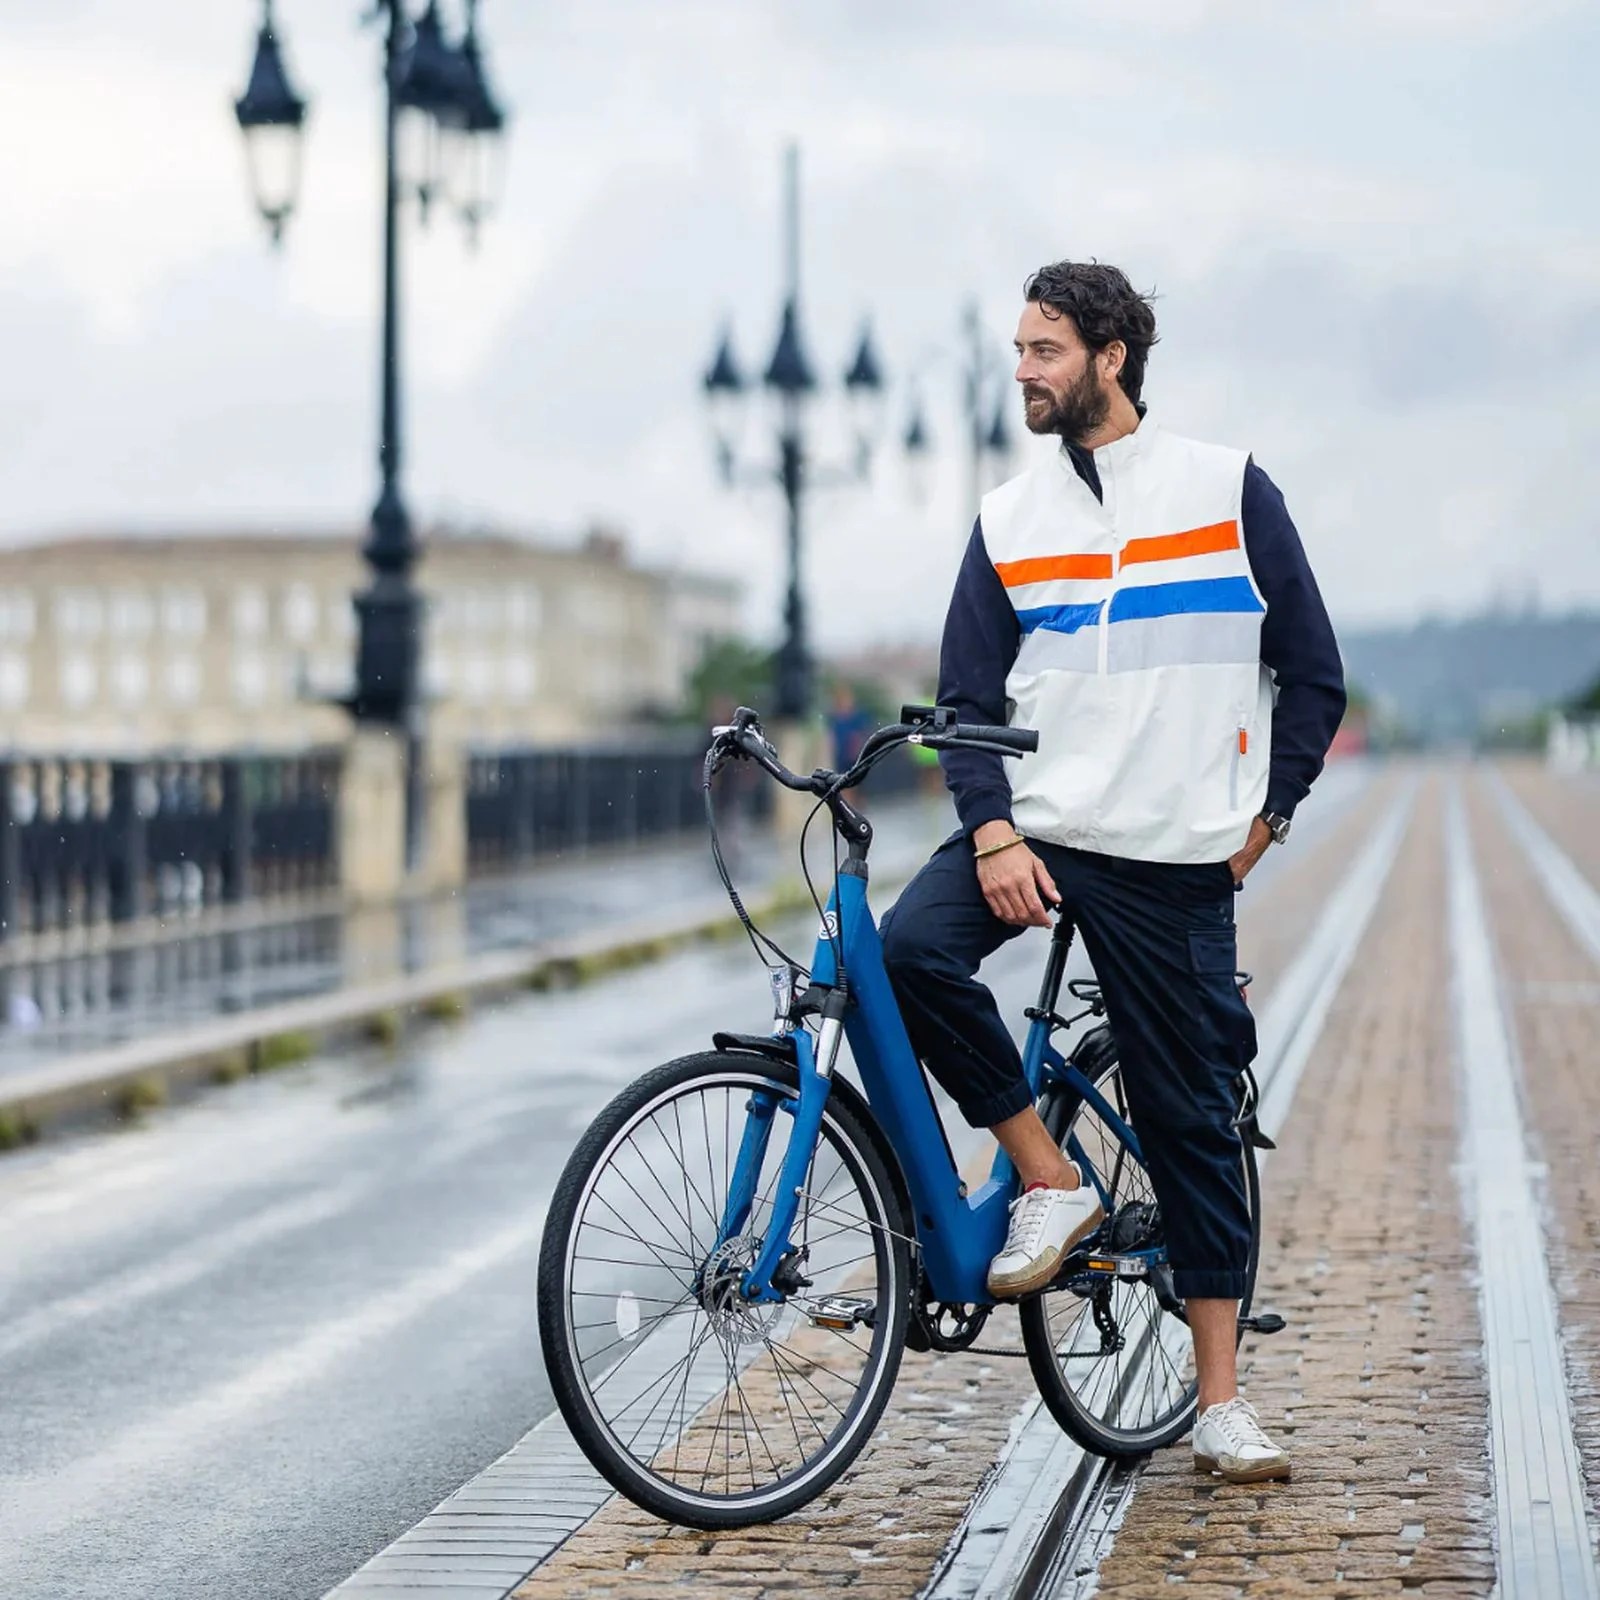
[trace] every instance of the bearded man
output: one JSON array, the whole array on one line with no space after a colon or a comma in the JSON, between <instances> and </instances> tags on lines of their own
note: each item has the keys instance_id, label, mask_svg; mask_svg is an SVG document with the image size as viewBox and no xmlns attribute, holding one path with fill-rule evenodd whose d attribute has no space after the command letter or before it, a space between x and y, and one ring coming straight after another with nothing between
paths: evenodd
<instances>
[{"instance_id":1,"label":"bearded man","mask_svg":"<svg viewBox=\"0 0 1600 1600\"><path fill-rule=\"evenodd\" d=\"M1007 771L999 756L965 749L941 755L961 824L907 888L884 922L884 956L914 1047L972 1126L990 1128L1017 1168L1022 1186L988 1284L997 1299L1038 1292L1103 1218L1097 1196L1036 1114L1017 1049L976 969L989 953L1057 910L1081 936L1100 984L1164 1228L1173 1279L1193 1332L1199 1395L1195 1464L1235 1482L1288 1477L1289 1461L1237 1390L1237 1321L1251 1234L1237 1126L1240 1075L1256 1053L1253 1021L1235 983L1234 895L1269 845L1287 841L1292 815L1319 773L1346 706L1340 654L1304 550L1278 490L1246 452L1186 439L1158 427L1141 400L1148 355L1157 337L1152 306L1116 267L1059 261L1030 278L1015 341L1027 427L1062 442L1051 456L983 498L943 630L939 698L965 721L1035 728L1039 749Z\"/></svg>"}]
</instances>

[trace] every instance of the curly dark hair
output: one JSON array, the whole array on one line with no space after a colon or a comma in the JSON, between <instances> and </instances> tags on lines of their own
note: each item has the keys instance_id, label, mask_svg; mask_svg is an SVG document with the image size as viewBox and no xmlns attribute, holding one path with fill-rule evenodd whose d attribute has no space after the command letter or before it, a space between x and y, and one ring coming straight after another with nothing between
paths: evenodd
<instances>
[{"instance_id":1,"label":"curly dark hair","mask_svg":"<svg viewBox=\"0 0 1600 1600\"><path fill-rule=\"evenodd\" d=\"M1123 271L1110 265L1063 260L1042 267L1027 280L1024 291L1027 301L1039 303L1046 315L1070 317L1086 347L1097 354L1114 341L1122 341L1127 353L1118 381L1131 402L1137 403L1141 396L1149 348L1158 341L1151 295L1138 294Z\"/></svg>"}]
</instances>

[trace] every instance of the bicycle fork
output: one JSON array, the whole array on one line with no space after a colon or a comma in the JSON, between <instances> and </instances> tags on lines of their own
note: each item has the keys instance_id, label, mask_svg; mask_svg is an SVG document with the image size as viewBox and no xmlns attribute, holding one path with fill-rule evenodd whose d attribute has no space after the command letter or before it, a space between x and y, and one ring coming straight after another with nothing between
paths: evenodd
<instances>
[{"instance_id":1,"label":"bicycle fork","mask_svg":"<svg viewBox=\"0 0 1600 1600\"><path fill-rule=\"evenodd\" d=\"M803 1027L793 1033L799 1077L798 1100L760 1088L752 1093L717 1240L717 1249L741 1234L748 1224L756 1199L756 1189L767 1154L776 1111L792 1116L794 1124L776 1184L770 1219L758 1253L741 1281L740 1294L747 1302L774 1303L786 1298L773 1284L773 1277L791 1251L790 1237L818 1140L832 1075L843 1036L844 993L836 988L825 996L816 1044Z\"/></svg>"}]
</instances>

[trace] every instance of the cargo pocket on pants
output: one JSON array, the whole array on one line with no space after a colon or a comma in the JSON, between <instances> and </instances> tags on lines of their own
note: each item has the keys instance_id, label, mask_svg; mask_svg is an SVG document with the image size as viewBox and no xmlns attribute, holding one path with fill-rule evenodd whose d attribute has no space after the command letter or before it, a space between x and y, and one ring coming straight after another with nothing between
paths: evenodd
<instances>
[{"instance_id":1,"label":"cargo pocket on pants","mask_svg":"<svg viewBox=\"0 0 1600 1600\"><path fill-rule=\"evenodd\" d=\"M1234 927L1192 929L1188 935L1191 967L1195 976L1203 1023L1212 1036L1219 1062L1233 1078L1253 1062L1258 1047L1254 1017L1234 982L1237 968L1237 941Z\"/></svg>"}]
</instances>

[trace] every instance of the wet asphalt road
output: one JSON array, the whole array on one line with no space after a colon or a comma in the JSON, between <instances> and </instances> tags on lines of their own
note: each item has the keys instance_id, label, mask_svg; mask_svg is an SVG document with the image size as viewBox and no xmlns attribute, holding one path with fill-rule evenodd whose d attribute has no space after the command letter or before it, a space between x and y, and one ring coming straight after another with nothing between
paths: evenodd
<instances>
[{"instance_id":1,"label":"wet asphalt road","mask_svg":"<svg viewBox=\"0 0 1600 1600\"><path fill-rule=\"evenodd\" d=\"M552 1406L538 1356L533 1278L543 1214L571 1145L603 1102L647 1065L707 1045L715 1027L765 1030L766 978L744 945L705 948L566 994L530 997L382 1053L331 1060L213 1094L126 1132L99 1135L0 1160L0 1592L10 1600L61 1600L112 1591L122 1600L314 1600L517 1440ZM985 968L1011 1017L1031 999L1043 958L1042 934L1012 944ZM1317 807L1325 827L1364 779L1332 773ZM803 943L808 923L785 930Z\"/></svg>"}]
</instances>

